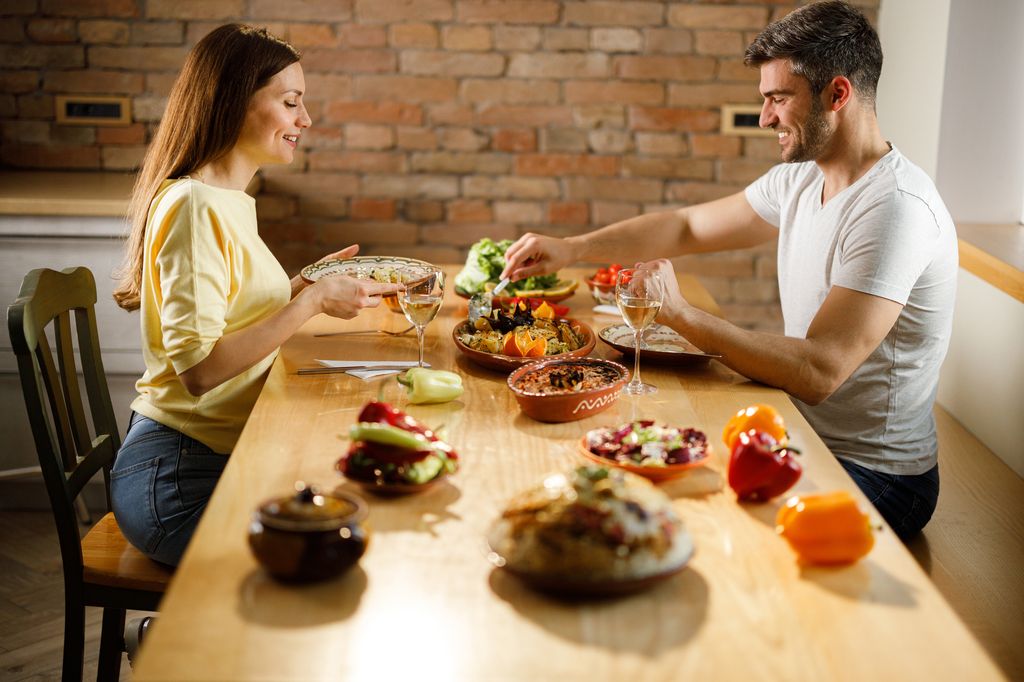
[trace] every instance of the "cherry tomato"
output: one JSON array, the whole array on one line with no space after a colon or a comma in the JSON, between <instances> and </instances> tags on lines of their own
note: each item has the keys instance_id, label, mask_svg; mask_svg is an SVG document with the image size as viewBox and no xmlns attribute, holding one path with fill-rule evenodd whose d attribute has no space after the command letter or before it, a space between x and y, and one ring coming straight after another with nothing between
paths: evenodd
<instances>
[{"instance_id":1,"label":"cherry tomato","mask_svg":"<svg viewBox=\"0 0 1024 682\"><path fill-rule=\"evenodd\" d=\"M593 279L595 283L600 284L609 284L613 283L614 278L608 271L602 272L599 271Z\"/></svg>"},{"instance_id":2,"label":"cherry tomato","mask_svg":"<svg viewBox=\"0 0 1024 682\"><path fill-rule=\"evenodd\" d=\"M610 273L614 276L622 269L622 265L616 263L611 265L607 268Z\"/></svg>"}]
</instances>

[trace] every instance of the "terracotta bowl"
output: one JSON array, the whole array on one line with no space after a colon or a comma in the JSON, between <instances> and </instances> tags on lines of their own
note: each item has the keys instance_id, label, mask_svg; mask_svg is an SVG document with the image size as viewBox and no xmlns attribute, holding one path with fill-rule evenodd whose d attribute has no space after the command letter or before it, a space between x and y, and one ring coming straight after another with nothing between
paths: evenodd
<instances>
[{"instance_id":1,"label":"terracotta bowl","mask_svg":"<svg viewBox=\"0 0 1024 682\"><path fill-rule=\"evenodd\" d=\"M358 496L345 492L322 493L313 487L300 486L295 495L272 499L260 506L255 512L249 528L249 545L255 557L270 575L284 582L305 583L325 580L342 574L354 565L364 553L368 542L368 531L361 525L368 512L367 504Z\"/></svg>"},{"instance_id":2,"label":"terracotta bowl","mask_svg":"<svg viewBox=\"0 0 1024 682\"><path fill-rule=\"evenodd\" d=\"M457 348L471 360L480 366L499 371L510 372L525 365L552 359L559 359L573 357L584 357L592 351L596 344L596 334L587 324L571 319L564 320L574 328L578 327L580 335L584 338L584 345L576 350L565 353L537 358L513 356L482 351L471 348L463 343L459 337L461 333L471 332L472 326L468 319L454 327L452 334L453 340Z\"/></svg>"},{"instance_id":3,"label":"terracotta bowl","mask_svg":"<svg viewBox=\"0 0 1024 682\"><path fill-rule=\"evenodd\" d=\"M508 377L507 382L523 412L534 419L544 422L565 422L583 419L607 409L618 399L622 388L629 379L629 371L621 364L598 358L566 358L560 359L542 360L519 368ZM550 371L551 368L572 367L604 367L618 375L613 380L596 388L575 392L544 394L526 391L520 387L521 380L530 373Z\"/></svg>"}]
</instances>

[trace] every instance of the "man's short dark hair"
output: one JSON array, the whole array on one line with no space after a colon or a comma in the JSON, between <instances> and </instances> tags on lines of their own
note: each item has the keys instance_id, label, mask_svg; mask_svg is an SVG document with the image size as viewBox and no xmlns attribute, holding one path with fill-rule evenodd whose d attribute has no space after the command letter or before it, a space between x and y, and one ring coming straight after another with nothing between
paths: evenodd
<instances>
[{"instance_id":1,"label":"man's short dark hair","mask_svg":"<svg viewBox=\"0 0 1024 682\"><path fill-rule=\"evenodd\" d=\"M814 93L819 93L835 76L843 76L849 79L858 93L868 101L874 102L882 64L882 51L877 33L862 13L843 0L822 0L802 7L766 27L747 48L744 61L747 66L759 66L776 59L789 60L794 73L807 79Z\"/></svg>"}]
</instances>

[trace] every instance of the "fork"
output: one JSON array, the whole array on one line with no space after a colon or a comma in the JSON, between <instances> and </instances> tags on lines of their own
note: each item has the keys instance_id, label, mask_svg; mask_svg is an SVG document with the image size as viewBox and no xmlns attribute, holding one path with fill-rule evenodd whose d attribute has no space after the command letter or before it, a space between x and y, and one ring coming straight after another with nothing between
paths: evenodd
<instances>
[{"instance_id":1,"label":"fork","mask_svg":"<svg viewBox=\"0 0 1024 682\"><path fill-rule=\"evenodd\" d=\"M411 326L401 331L391 331L382 329L372 330L354 330L314 334L314 337L326 337L346 335L384 334L391 336L402 336L413 330L415 326Z\"/></svg>"}]
</instances>

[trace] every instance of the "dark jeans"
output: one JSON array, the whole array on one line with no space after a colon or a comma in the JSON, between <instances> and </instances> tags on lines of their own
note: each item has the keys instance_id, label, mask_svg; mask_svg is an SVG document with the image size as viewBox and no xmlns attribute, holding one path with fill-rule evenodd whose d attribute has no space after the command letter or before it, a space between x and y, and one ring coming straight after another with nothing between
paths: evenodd
<instances>
[{"instance_id":1,"label":"dark jeans","mask_svg":"<svg viewBox=\"0 0 1024 682\"><path fill-rule=\"evenodd\" d=\"M927 472L919 475L896 475L873 471L839 458L840 463L898 536L905 541L918 534L929 521L936 507L939 491L939 470L937 465Z\"/></svg>"},{"instance_id":2,"label":"dark jeans","mask_svg":"<svg viewBox=\"0 0 1024 682\"><path fill-rule=\"evenodd\" d=\"M114 515L123 534L135 547L154 560L174 566L178 564L227 462L228 457L173 429L133 412L127 435L117 456L111 474L111 497Z\"/></svg>"}]
</instances>

